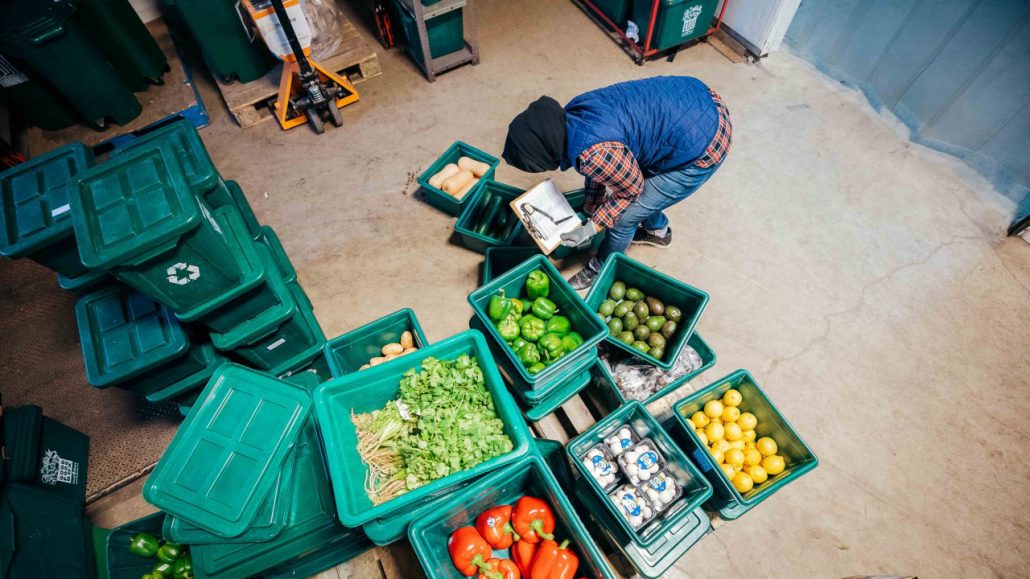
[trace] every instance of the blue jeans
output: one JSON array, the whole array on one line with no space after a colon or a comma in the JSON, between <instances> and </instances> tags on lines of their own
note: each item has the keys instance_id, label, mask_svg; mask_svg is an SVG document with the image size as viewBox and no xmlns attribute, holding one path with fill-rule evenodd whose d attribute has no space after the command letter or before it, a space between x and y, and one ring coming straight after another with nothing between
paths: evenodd
<instances>
[{"instance_id":1,"label":"blue jeans","mask_svg":"<svg viewBox=\"0 0 1030 579\"><path fill-rule=\"evenodd\" d=\"M722 163L706 168L700 168L693 164L677 171L655 175L645 179L643 192L622 214L614 226L606 231L606 236L599 249L597 259L603 264L609 255L616 253L624 253L630 245L639 226L649 230L659 230L668 226L669 221L663 210L689 197L711 177Z\"/></svg>"}]
</instances>

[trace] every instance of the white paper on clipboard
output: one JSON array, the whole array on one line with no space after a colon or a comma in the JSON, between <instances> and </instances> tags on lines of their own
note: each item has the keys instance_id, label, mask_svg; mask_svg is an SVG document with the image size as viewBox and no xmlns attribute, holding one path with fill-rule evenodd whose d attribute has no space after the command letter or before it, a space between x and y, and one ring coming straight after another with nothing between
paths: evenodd
<instances>
[{"instance_id":1,"label":"white paper on clipboard","mask_svg":"<svg viewBox=\"0 0 1030 579\"><path fill-rule=\"evenodd\" d=\"M509 204L513 210L544 254L548 255L561 244L560 235L573 230L581 224L579 217L568 201L550 178L527 190Z\"/></svg>"}]
</instances>

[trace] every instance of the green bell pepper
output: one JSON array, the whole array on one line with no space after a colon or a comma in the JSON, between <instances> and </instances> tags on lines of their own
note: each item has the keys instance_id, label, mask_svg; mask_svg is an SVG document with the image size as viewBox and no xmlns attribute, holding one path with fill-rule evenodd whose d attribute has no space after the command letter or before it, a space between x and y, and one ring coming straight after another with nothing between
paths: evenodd
<instances>
[{"instance_id":1,"label":"green bell pepper","mask_svg":"<svg viewBox=\"0 0 1030 579\"><path fill-rule=\"evenodd\" d=\"M546 297L549 295L550 285L549 279L545 273L541 270L536 270L529 273L525 282L526 294L530 299L534 299L542 297Z\"/></svg>"},{"instance_id":2,"label":"green bell pepper","mask_svg":"<svg viewBox=\"0 0 1030 579\"><path fill-rule=\"evenodd\" d=\"M576 332L572 331L561 338L566 352L570 352L574 350L584 343L582 336Z\"/></svg>"},{"instance_id":3,"label":"green bell pepper","mask_svg":"<svg viewBox=\"0 0 1030 579\"><path fill-rule=\"evenodd\" d=\"M558 310L556 304L552 301L544 297L541 297L534 300L531 309L534 315L543 320L549 320Z\"/></svg>"},{"instance_id":4,"label":"green bell pepper","mask_svg":"<svg viewBox=\"0 0 1030 579\"><path fill-rule=\"evenodd\" d=\"M147 533L139 532L130 539L130 545L129 549L132 554L142 557L149 558L154 556L158 552L160 545L159 539Z\"/></svg>"},{"instance_id":5,"label":"green bell pepper","mask_svg":"<svg viewBox=\"0 0 1030 579\"><path fill-rule=\"evenodd\" d=\"M546 331L546 326L544 321L533 315L526 315L518 322L520 329L521 337L529 342L536 342Z\"/></svg>"},{"instance_id":6,"label":"green bell pepper","mask_svg":"<svg viewBox=\"0 0 1030 579\"><path fill-rule=\"evenodd\" d=\"M506 341L511 342L520 336L520 327L518 323L509 316L501 320L496 327L502 338Z\"/></svg>"},{"instance_id":7,"label":"green bell pepper","mask_svg":"<svg viewBox=\"0 0 1030 579\"><path fill-rule=\"evenodd\" d=\"M178 558L173 565L172 573L175 579L193 579L193 571L191 555L187 552Z\"/></svg>"},{"instance_id":8,"label":"green bell pepper","mask_svg":"<svg viewBox=\"0 0 1030 579\"><path fill-rule=\"evenodd\" d=\"M538 346L541 352L542 356L545 360L555 360L562 356L565 352L561 337L560 335L553 333L547 333L541 337L538 342Z\"/></svg>"},{"instance_id":9,"label":"green bell pepper","mask_svg":"<svg viewBox=\"0 0 1030 579\"><path fill-rule=\"evenodd\" d=\"M517 355L520 362L524 364L524 366L529 367L539 362L540 360L540 353L535 344L527 343L517 351Z\"/></svg>"},{"instance_id":10,"label":"green bell pepper","mask_svg":"<svg viewBox=\"0 0 1030 579\"><path fill-rule=\"evenodd\" d=\"M534 375L540 372L546 368L546 364L538 362L528 367L527 370L529 374Z\"/></svg>"},{"instance_id":11,"label":"green bell pepper","mask_svg":"<svg viewBox=\"0 0 1030 579\"><path fill-rule=\"evenodd\" d=\"M488 308L488 315L495 323L499 322L505 318L511 310L512 307L511 300L505 297L505 292L503 289L490 298Z\"/></svg>"},{"instance_id":12,"label":"green bell pepper","mask_svg":"<svg viewBox=\"0 0 1030 579\"><path fill-rule=\"evenodd\" d=\"M564 316L557 315L546 321L546 329L548 333L554 333L564 337L571 329L571 324L568 318Z\"/></svg>"},{"instance_id":13,"label":"green bell pepper","mask_svg":"<svg viewBox=\"0 0 1030 579\"><path fill-rule=\"evenodd\" d=\"M523 300L516 298L509 298L512 306L512 312L516 313L518 317L522 316L524 309L524 304Z\"/></svg>"},{"instance_id":14,"label":"green bell pepper","mask_svg":"<svg viewBox=\"0 0 1030 579\"><path fill-rule=\"evenodd\" d=\"M183 547L177 543L167 542L157 550L157 559L165 563L171 564L175 562L183 552Z\"/></svg>"},{"instance_id":15,"label":"green bell pepper","mask_svg":"<svg viewBox=\"0 0 1030 579\"><path fill-rule=\"evenodd\" d=\"M164 562L160 562L154 566L150 574L163 578L171 576L173 567L171 563Z\"/></svg>"}]
</instances>

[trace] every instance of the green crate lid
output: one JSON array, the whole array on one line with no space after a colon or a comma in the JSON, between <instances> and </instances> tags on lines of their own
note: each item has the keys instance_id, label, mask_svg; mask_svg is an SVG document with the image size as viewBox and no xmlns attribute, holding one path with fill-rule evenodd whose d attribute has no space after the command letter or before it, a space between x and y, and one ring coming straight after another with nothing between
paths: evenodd
<instances>
[{"instance_id":1,"label":"green crate lid","mask_svg":"<svg viewBox=\"0 0 1030 579\"><path fill-rule=\"evenodd\" d=\"M243 544L209 544L197 545L192 548L193 560L198 577L243 577L261 574L302 554L311 552L335 539L340 533L354 533L355 530L344 529L336 521L333 496L319 442L317 428L313 419L308 421L297 440L295 478L286 528L274 539L267 542Z\"/></svg>"},{"instance_id":2,"label":"green crate lid","mask_svg":"<svg viewBox=\"0 0 1030 579\"><path fill-rule=\"evenodd\" d=\"M292 498L296 464L296 452L291 452L285 463L285 468L278 473L275 484L264 501L253 524L243 533L235 537L223 537L178 517L170 516L166 517L163 527L164 538L183 544L236 543L250 543L268 541L275 538L285 527L288 517L288 507Z\"/></svg>"},{"instance_id":3,"label":"green crate lid","mask_svg":"<svg viewBox=\"0 0 1030 579\"><path fill-rule=\"evenodd\" d=\"M151 254L174 247L180 237L194 228L205 218L211 220L190 187L182 166L171 151L161 148L146 148L128 151L82 174L76 190L69 195L73 222L83 264L92 269L106 269L134 261L141 261Z\"/></svg>"},{"instance_id":4,"label":"green crate lid","mask_svg":"<svg viewBox=\"0 0 1030 579\"><path fill-rule=\"evenodd\" d=\"M116 158L126 153L151 148L166 148L179 160L187 180L197 195L202 194L218 185L220 177L213 164L196 128L186 120L179 120L137 138L124 147L113 149L110 159Z\"/></svg>"},{"instance_id":5,"label":"green crate lid","mask_svg":"<svg viewBox=\"0 0 1030 579\"><path fill-rule=\"evenodd\" d=\"M198 357L203 361L204 367L198 371L160 389L146 394L145 399L149 402L154 404L181 397L193 390L202 388L209 380L217 368L227 361L225 357L219 354L211 344L203 343L198 347Z\"/></svg>"},{"instance_id":6,"label":"green crate lid","mask_svg":"<svg viewBox=\"0 0 1030 579\"><path fill-rule=\"evenodd\" d=\"M186 354L190 346L190 341L179 321L165 306L126 286L114 285L84 296L77 301L75 309L87 377L90 384L97 387L107 387L129 379Z\"/></svg>"},{"instance_id":7,"label":"green crate lid","mask_svg":"<svg viewBox=\"0 0 1030 579\"><path fill-rule=\"evenodd\" d=\"M148 479L143 492L149 502L174 516L181 517L220 535L236 537L252 525L265 498L268 494L310 411L311 399L302 388L263 373L233 364L224 364L217 370Z\"/></svg>"},{"instance_id":8,"label":"green crate lid","mask_svg":"<svg viewBox=\"0 0 1030 579\"><path fill-rule=\"evenodd\" d=\"M78 143L72 143L35 158L0 173L0 254L13 259L29 255L72 234L72 223L68 195L74 177L94 165L94 158L90 149Z\"/></svg>"}]
</instances>

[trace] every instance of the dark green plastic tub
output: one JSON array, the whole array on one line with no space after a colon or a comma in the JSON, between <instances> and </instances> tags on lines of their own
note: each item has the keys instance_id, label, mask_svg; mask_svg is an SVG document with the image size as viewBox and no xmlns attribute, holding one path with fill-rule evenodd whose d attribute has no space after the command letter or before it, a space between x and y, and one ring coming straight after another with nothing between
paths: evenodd
<instances>
[{"instance_id":1,"label":"dark green plastic tub","mask_svg":"<svg viewBox=\"0 0 1030 579\"><path fill-rule=\"evenodd\" d=\"M424 172L419 176L418 181L429 204L452 216L458 216L469 201L477 195L486 182L492 180L495 169L499 163L499 159L461 141L456 141ZM466 156L478 161L484 162L490 165L490 170L480 178L479 182L459 201L451 195L429 184L429 179L449 163L457 163L461 156Z\"/></svg>"},{"instance_id":2,"label":"dark green plastic tub","mask_svg":"<svg viewBox=\"0 0 1030 579\"><path fill-rule=\"evenodd\" d=\"M404 308L328 341L324 351L332 375L337 378L356 372L373 358L382 356L382 347L390 343L398 343L403 332L408 331L412 333L415 346L420 349L426 346L428 342L413 310Z\"/></svg>"}]
</instances>

